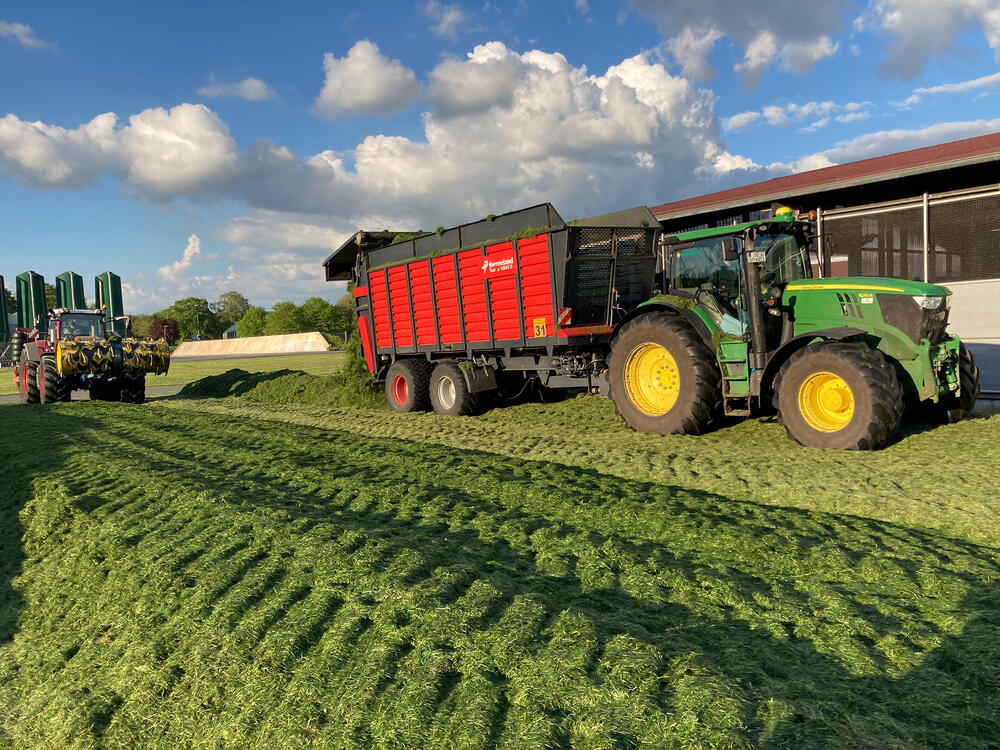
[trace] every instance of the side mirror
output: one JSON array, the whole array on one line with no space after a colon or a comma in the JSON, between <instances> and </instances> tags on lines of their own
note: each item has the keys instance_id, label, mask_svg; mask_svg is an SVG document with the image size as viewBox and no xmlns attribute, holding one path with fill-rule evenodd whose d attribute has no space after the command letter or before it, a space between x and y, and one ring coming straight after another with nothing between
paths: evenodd
<instances>
[{"instance_id":1,"label":"side mirror","mask_svg":"<svg viewBox=\"0 0 1000 750\"><path fill-rule=\"evenodd\" d=\"M722 252L723 260L728 262L738 260L739 256L739 252L736 239L732 237L728 237L721 240L722 246Z\"/></svg>"}]
</instances>

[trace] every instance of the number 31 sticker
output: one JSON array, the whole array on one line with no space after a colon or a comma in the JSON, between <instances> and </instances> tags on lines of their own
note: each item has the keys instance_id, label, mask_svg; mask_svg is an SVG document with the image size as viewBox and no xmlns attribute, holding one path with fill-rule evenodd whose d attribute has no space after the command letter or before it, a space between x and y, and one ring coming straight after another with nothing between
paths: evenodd
<instances>
[{"instance_id":1,"label":"number 31 sticker","mask_svg":"<svg viewBox=\"0 0 1000 750\"><path fill-rule=\"evenodd\" d=\"M533 319L533 326L534 330L533 337L538 338L547 337L546 318L542 317Z\"/></svg>"}]
</instances>

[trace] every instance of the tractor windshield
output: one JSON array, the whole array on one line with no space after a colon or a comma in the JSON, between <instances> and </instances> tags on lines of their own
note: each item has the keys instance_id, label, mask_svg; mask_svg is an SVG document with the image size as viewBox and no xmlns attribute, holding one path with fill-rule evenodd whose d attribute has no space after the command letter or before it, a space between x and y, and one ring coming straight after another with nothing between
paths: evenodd
<instances>
[{"instance_id":1,"label":"tractor windshield","mask_svg":"<svg viewBox=\"0 0 1000 750\"><path fill-rule=\"evenodd\" d=\"M776 232L778 233L760 233L756 239L756 249L766 251L766 260L760 274L761 284L767 286L786 283L811 276L810 262L807 243L801 233Z\"/></svg>"},{"instance_id":2,"label":"tractor windshield","mask_svg":"<svg viewBox=\"0 0 1000 750\"><path fill-rule=\"evenodd\" d=\"M100 315L69 314L60 316L60 339L65 340L72 340L78 337L91 337L99 339L106 338L104 319Z\"/></svg>"}]
</instances>

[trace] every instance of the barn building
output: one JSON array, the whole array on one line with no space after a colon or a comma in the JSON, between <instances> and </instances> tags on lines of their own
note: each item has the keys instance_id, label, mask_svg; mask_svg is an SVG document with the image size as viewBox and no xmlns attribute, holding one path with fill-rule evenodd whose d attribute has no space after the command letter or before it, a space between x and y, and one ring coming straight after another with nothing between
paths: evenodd
<instances>
[{"instance_id":1,"label":"barn building","mask_svg":"<svg viewBox=\"0 0 1000 750\"><path fill-rule=\"evenodd\" d=\"M890 276L940 283L953 291L949 328L967 341L980 363L984 391L1000 392L1000 132L799 173L652 207L651 211L668 232L725 225L769 217L777 206L817 212L818 254L826 275Z\"/></svg>"}]
</instances>

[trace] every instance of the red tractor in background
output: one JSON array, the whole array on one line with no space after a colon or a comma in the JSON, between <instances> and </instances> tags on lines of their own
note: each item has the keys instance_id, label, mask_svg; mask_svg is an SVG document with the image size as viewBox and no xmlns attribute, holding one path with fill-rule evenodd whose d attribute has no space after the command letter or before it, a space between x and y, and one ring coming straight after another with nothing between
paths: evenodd
<instances>
[{"instance_id":1,"label":"red tractor in background","mask_svg":"<svg viewBox=\"0 0 1000 750\"><path fill-rule=\"evenodd\" d=\"M36 329L17 328L13 337L13 354L16 364L14 380L23 403L50 403L69 401L73 390L89 390L91 400L119 401L129 403L142 403L145 398L145 373L165 374L169 368L170 352L165 341L140 340L108 334L103 311L59 308L45 314L47 333Z\"/></svg>"}]
</instances>

